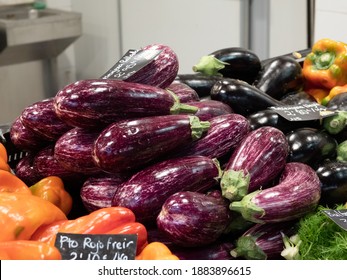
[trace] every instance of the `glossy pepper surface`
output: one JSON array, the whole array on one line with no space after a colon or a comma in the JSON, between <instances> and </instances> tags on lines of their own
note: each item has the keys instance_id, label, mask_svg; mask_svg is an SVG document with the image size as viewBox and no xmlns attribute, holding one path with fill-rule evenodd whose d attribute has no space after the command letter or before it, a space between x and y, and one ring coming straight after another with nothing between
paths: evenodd
<instances>
[{"instance_id":1,"label":"glossy pepper surface","mask_svg":"<svg viewBox=\"0 0 347 280\"><path fill-rule=\"evenodd\" d=\"M23 240L28 240L39 227L50 224L57 221L67 220L66 215L56 206L50 202L35 196L24 193L16 192L0 192L0 241Z\"/></svg>"},{"instance_id":2,"label":"glossy pepper surface","mask_svg":"<svg viewBox=\"0 0 347 280\"><path fill-rule=\"evenodd\" d=\"M58 207L67 215L68 215L72 208L72 203L73 203L71 195L65 190L63 181L60 177L54 176L49 176L42 179L30 187L30 190L32 194L41 198L49 201Z\"/></svg>"},{"instance_id":3,"label":"glossy pepper surface","mask_svg":"<svg viewBox=\"0 0 347 280\"><path fill-rule=\"evenodd\" d=\"M339 86L347 84L347 46L345 43L337 41L328 38L324 38L314 43L312 47L312 52L307 55L304 61L303 66L303 70L302 72L304 77L307 82L317 86L329 89L333 88L335 86Z\"/></svg>"},{"instance_id":4,"label":"glossy pepper surface","mask_svg":"<svg viewBox=\"0 0 347 280\"><path fill-rule=\"evenodd\" d=\"M171 251L164 243L156 241L152 242L151 242L147 245L145 247L141 252L140 254L136 256L135 260L179 260L179 258L171 252Z\"/></svg>"},{"instance_id":5,"label":"glossy pepper surface","mask_svg":"<svg viewBox=\"0 0 347 280\"><path fill-rule=\"evenodd\" d=\"M28 240L16 240L12 241L6 241L0 242L0 260L61 260L62 257L58 249L55 247L43 242Z\"/></svg>"},{"instance_id":6,"label":"glossy pepper surface","mask_svg":"<svg viewBox=\"0 0 347 280\"><path fill-rule=\"evenodd\" d=\"M20 179L15 175L5 170L0 169L0 193L3 192L8 192L12 193L13 192L18 193L22 193L26 194L31 195L31 193L29 187Z\"/></svg>"},{"instance_id":7,"label":"glossy pepper surface","mask_svg":"<svg viewBox=\"0 0 347 280\"><path fill-rule=\"evenodd\" d=\"M347 92L347 84L340 86L336 86L332 88L331 89L328 93L326 97L323 98L321 104L323 105L327 105L330 100L334 97L342 93L343 93Z\"/></svg>"},{"instance_id":8,"label":"glossy pepper surface","mask_svg":"<svg viewBox=\"0 0 347 280\"><path fill-rule=\"evenodd\" d=\"M51 245L54 245L57 233L61 232L62 233L91 234L106 234L131 233L138 233L138 248L142 248L145 242L147 242L147 231L136 222L134 213L130 209L123 207L108 207L96 210L86 215L77 218L64 221L57 221L47 225L43 226L32 236L32 240L35 240L45 242Z\"/></svg>"}]
</instances>

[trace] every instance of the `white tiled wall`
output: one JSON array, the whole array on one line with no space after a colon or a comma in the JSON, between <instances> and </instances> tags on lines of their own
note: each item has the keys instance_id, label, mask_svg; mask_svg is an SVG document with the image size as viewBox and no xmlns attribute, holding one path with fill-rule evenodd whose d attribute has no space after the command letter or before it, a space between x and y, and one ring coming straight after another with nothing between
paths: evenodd
<instances>
[{"instance_id":1,"label":"white tiled wall","mask_svg":"<svg viewBox=\"0 0 347 280\"><path fill-rule=\"evenodd\" d=\"M322 0L316 0L315 28L314 35L315 40L323 38L328 38L345 42L347 43L347 34L346 30L347 26L347 0L328 0L330 1Z\"/></svg>"}]
</instances>

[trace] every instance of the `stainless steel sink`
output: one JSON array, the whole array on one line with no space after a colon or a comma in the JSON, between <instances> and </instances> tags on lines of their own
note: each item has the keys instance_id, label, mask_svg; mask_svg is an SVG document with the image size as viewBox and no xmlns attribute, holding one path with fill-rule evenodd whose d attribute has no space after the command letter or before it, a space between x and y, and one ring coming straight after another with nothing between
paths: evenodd
<instances>
[{"instance_id":1,"label":"stainless steel sink","mask_svg":"<svg viewBox=\"0 0 347 280\"><path fill-rule=\"evenodd\" d=\"M56 57L78 38L82 33L81 13L79 13L46 8L42 10L37 10L34 18L30 15L31 5L15 5L0 8L0 66L36 60L46 59Z\"/></svg>"}]
</instances>

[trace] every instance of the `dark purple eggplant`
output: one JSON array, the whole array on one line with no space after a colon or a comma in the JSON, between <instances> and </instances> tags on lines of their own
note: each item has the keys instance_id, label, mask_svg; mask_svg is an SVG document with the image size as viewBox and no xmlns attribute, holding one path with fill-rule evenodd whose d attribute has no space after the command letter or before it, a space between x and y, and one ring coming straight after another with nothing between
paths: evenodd
<instances>
[{"instance_id":1,"label":"dark purple eggplant","mask_svg":"<svg viewBox=\"0 0 347 280\"><path fill-rule=\"evenodd\" d=\"M103 175L95 176L87 178L83 184L80 190L80 196L84 206L88 212L92 212L101 208L110 207L112 203L112 199L119 186L125 181L128 177L117 174L105 174Z\"/></svg>"},{"instance_id":2,"label":"dark purple eggplant","mask_svg":"<svg viewBox=\"0 0 347 280\"><path fill-rule=\"evenodd\" d=\"M66 169L71 171L88 175L92 175L101 172L101 170L96 164L93 159L92 153L94 147L94 143L98 136L99 136L100 132L96 131L91 131L80 128L75 127L62 135L54 144L54 156L57 161Z\"/></svg>"},{"instance_id":3,"label":"dark purple eggplant","mask_svg":"<svg viewBox=\"0 0 347 280\"><path fill-rule=\"evenodd\" d=\"M35 154L33 161L33 168L35 169L39 176L44 177L53 176L57 176L64 180L68 180L71 181L79 179L83 176L78 173L70 171L65 168L55 159L54 154L54 145L50 145L43 148Z\"/></svg>"},{"instance_id":4,"label":"dark purple eggplant","mask_svg":"<svg viewBox=\"0 0 347 280\"><path fill-rule=\"evenodd\" d=\"M283 132L276 128L268 126L264 126L250 132L246 136L236 148L233 152L224 170L221 181L221 185L223 196L232 201L242 199L246 194L265 187L273 181L282 171L286 163L288 152L288 144L285 136Z\"/></svg>"},{"instance_id":5,"label":"dark purple eggplant","mask_svg":"<svg viewBox=\"0 0 347 280\"><path fill-rule=\"evenodd\" d=\"M213 243L222 236L232 219L232 214L228 207L228 201L222 197L220 191L214 191L208 194L190 191L181 191L173 194L168 198L162 206L161 210L156 220L158 229L164 232L175 244L186 247L197 247Z\"/></svg>"},{"instance_id":6,"label":"dark purple eggplant","mask_svg":"<svg viewBox=\"0 0 347 280\"><path fill-rule=\"evenodd\" d=\"M283 54L278 56L265 59L261 60L261 62L262 66L263 66L269 63L274 59L276 59L279 57L281 57L286 56L294 59L302 66L303 66L303 62L308 54L312 52L311 48L307 48L307 49L298 50L290 53Z\"/></svg>"},{"instance_id":7,"label":"dark purple eggplant","mask_svg":"<svg viewBox=\"0 0 347 280\"><path fill-rule=\"evenodd\" d=\"M182 147L202 137L202 135L210 126L209 122L200 122L198 117L187 115L169 115L165 116L156 116L127 121L121 121L114 123L103 130L99 135L95 142L93 153L94 160L99 167L106 172L115 173L136 169L148 164L152 163L157 159L180 147Z\"/></svg>"},{"instance_id":8,"label":"dark purple eggplant","mask_svg":"<svg viewBox=\"0 0 347 280\"><path fill-rule=\"evenodd\" d=\"M187 104L198 108L198 110L194 115L198 117L202 121L209 121L211 118L222 115L229 114L233 113L231 107L223 102L215 100L200 100L202 101L188 102Z\"/></svg>"},{"instance_id":9,"label":"dark purple eggplant","mask_svg":"<svg viewBox=\"0 0 347 280\"><path fill-rule=\"evenodd\" d=\"M216 82L221 80L225 78L218 76L209 76L202 74L197 73L199 74L178 74L176 78L175 77L175 82L180 82L186 84L195 90L201 99L209 98L210 97L210 93L213 86Z\"/></svg>"},{"instance_id":10,"label":"dark purple eggplant","mask_svg":"<svg viewBox=\"0 0 347 280\"><path fill-rule=\"evenodd\" d=\"M302 105L307 104L316 103L316 101L313 96L302 90L297 91L291 92L290 92L282 97L281 99L279 100L287 105Z\"/></svg>"},{"instance_id":11,"label":"dark purple eggplant","mask_svg":"<svg viewBox=\"0 0 347 280\"><path fill-rule=\"evenodd\" d=\"M14 170L14 174L26 184L30 186L36 183L41 179L43 179L43 176L40 176L33 166L34 156L35 158L35 153L29 153L20 159L16 165Z\"/></svg>"},{"instance_id":12,"label":"dark purple eggplant","mask_svg":"<svg viewBox=\"0 0 347 280\"><path fill-rule=\"evenodd\" d=\"M339 94L335 96L328 102L326 106L328 110L337 111L337 115L330 116L323 119L323 126L326 131L338 139L339 143L340 142L346 139L345 137L347 130L347 92Z\"/></svg>"},{"instance_id":13,"label":"dark purple eggplant","mask_svg":"<svg viewBox=\"0 0 347 280\"><path fill-rule=\"evenodd\" d=\"M283 260L281 253L284 247L283 234L290 236L296 233L295 230L295 224L292 220L287 222L256 224L254 225L239 237L236 242L235 248L230 251L231 255L236 258L242 258L250 260Z\"/></svg>"},{"instance_id":14,"label":"dark purple eggplant","mask_svg":"<svg viewBox=\"0 0 347 280\"><path fill-rule=\"evenodd\" d=\"M295 59L288 56L281 56L276 58L275 58L265 64L259 72L253 84L256 87L270 96L276 99L281 99L285 95L290 92L297 91L302 89L304 84L303 80L302 69L301 65Z\"/></svg>"},{"instance_id":15,"label":"dark purple eggplant","mask_svg":"<svg viewBox=\"0 0 347 280\"><path fill-rule=\"evenodd\" d=\"M230 241L221 241L217 240L217 241L210 244L193 248L178 246L173 246L169 247L172 253L177 256L181 260L231 260L236 259L230 255L230 251L236 246Z\"/></svg>"},{"instance_id":16,"label":"dark purple eggplant","mask_svg":"<svg viewBox=\"0 0 347 280\"><path fill-rule=\"evenodd\" d=\"M17 117L11 125L10 132L10 139L13 144L16 148L16 149L26 151L35 151L39 150L45 146L47 146L52 141L48 141L42 137L34 131L26 127L22 122L20 117Z\"/></svg>"},{"instance_id":17,"label":"dark purple eggplant","mask_svg":"<svg viewBox=\"0 0 347 280\"><path fill-rule=\"evenodd\" d=\"M252 114L250 114L247 118L250 124L251 129L253 130L263 126L271 126L276 128L280 130L284 133L287 133L298 128L305 127L309 127L320 128L320 120L300 121L291 121L285 118L278 114L275 110L269 109L264 109L266 110L261 110Z\"/></svg>"},{"instance_id":18,"label":"dark purple eggplant","mask_svg":"<svg viewBox=\"0 0 347 280\"><path fill-rule=\"evenodd\" d=\"M334 207L339 204L347 202L347 161L338 161L334 160L332 161L326 161L319 163L316 172L320 180L321 184L321 197L320 204L326 206L330 207Z\"/></svg>"},{"instance_id":19,"label":"dark purple eggplant","mask_svg":"<svg viewBox=\"0 0 347 280\"><path fill-rule=\"evenodd\" d=\"M267 223L291 221L302 217L316 209L320 200L321 194L321 190L319 178L314 169L305 163L295 162L291 162L286 164L279 180L278 184L268 188L255 191L250 193L243 197L241 201L237 201L231 202L230 209L234 211L240 212L245 219L257 223Z\"/></svg>"},{"instance_id":20,"label":"dark purple eggplant","mask_svg":"<svg viewBox=\"0 0 347 280\"><path fill-rule=\"evenodd\" d=\"M179 158L166 160L152 165L137 172L128 180L121 185L115 194L112 201L112 206L122 206L131 209L135 214L138 220L147 224L151 223L154 224L156 218L160 211L162 206L167 198L173 194L180 191L189 191L204 192L217 185L221 174L221 170L217 160L201 156L188 156Z\"/></svg>"},{"instance_id":21,"label":"dark purple eggplant","mask_svg":"<svg viewBox=\"0 0 347 280\"><path fill-rule=\"evenodd\" d=\"M171 47L161 44L152 44L142 48L141 50L150 51L160 51L159 55L154 58L151 62L133 74L128 78L125 81L150 85L162 88L168 87L173 81L178 73L179 65L178 57Z\"/></svg>"},{"instance_id":22,"label":"dark purple eggplant","mask_svg":"<svg viewBox=\"0 0 347 280\"><path fill-rule=\"evenodd\" d=\"M284 106L285 104L278 100L270 96L261 90L251 85L244 81L235 79L225 78L219 81L218 81L212 86L210 94L212 100L217 100L223 102L227 104L232 108L233 112L246 116L261 110L267 109L272 106Z\"/></svg>"},{"instance_id":23,"label":"dark purple eggplant","mask_svg":"<svg viewBox=\"0 0 347 280\"><path fill-rule=\"evenodd\" d=\"M53 98L49 98L37 102L29 106L24 109L20 116L22 122L24 126L33 131L37 134L44 140L53 142L59 138L64 133L71 129L71 126L66 123L58 117L55 111L53 103Z\"/></svg>"},{"instance_id":24,"label":"dark purple eggplant","mask_svg":"<svg viewBox=\"0 0 347 280\"><path fill-rule=\"evenodd\" d=\"M336 157L337 141L328 133L322 130L316 128L306 127L298 128L286 134L287 139L289 147L289 152L287 160L289 162L300 162L305 163L311 166L315 169L316 165L327 159L332 159Z\"/></svg>"},{"instance_id":25,"label":"dark purple eggplant","mask_svg":"<svg viewBox=\"0 0 347 280\"><path fill-rule=\"evenodd\" d=\"M327 103L326 107L331 110L334 110L347 111L347 92L343 92L331 98L329 102Z\"/></svg>"},{"instance_id":26,"label":"dark purple eggplant","mask_svg":"<svg viewBox=\"0 0 347 280\"><path fill-rule=\"evenodd\" d=\"M183 103L198 101L200 100L200 98L196 91L188 85L184 83L176 81L175 81L169 85L166 89L171 91L178 97L180 102Z\"/></svg>"},{"instance_id":27,"label":"dark purple eggplant","mask_svg":"<svg viewBox=\"0 0 347 280\"><path fill-rule=\"evenodd\" d=\"M224 77L243 80L251 84L255 79L261 69L261 63L259 57L251 50L240 47L231 47L217 50L213 52L206 56L201 57L199 63L193 66L193 71L213 76L214 75L221 75Z\"/></svg>"},{"instance_id":28,"label":"dark purple eggplant","mask_svg":"<svg viewBox=\"0 0 347 280\"><path fill-rule=\"evenodd\" d=\"M54 102L55 110L58 116L64 121L74 126L85 128L99 128L123 119L136 118L148 116L167 115L185 112L190 113L195 113L197 108L180 103L177 96L170 92L161 88L143 84L127 82L119 80L92 79L90 80L81 80L66 86L55 95Z\"/></svg>"},{"instance_id":29,"label":"dark purple eggplant","mask_svg":"<svg viewBox=\"0 0 347 280\"><path fill-rule=\"evenodd\" d=\"M246 118L241 115L237 114L227 114L219 116L209 119L210 127L206 133L199 139L186 146L181 148L173 154L173 156L194 155L201 155L206 156L212 158L217 158L219 159L234 150L241 141L250 131L250 127L248 122Z\"/></svg>"}]
</instances>

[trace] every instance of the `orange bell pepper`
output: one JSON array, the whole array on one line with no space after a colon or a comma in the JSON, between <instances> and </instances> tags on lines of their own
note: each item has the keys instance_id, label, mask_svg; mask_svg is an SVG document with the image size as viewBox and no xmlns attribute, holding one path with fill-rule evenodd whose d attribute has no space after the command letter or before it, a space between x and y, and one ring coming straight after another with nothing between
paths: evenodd
<instances>
[{"instance_id":1,"label":"orange bell pepper","mask_svg":"<svg viewBox=\"0 0 347 280\"><path fill-rule=\"evenodd\" d=\"M106 208L102 208L94 211L89 214L73 219L65 221L59 221L43 226L37 230L31 239L39 241L46 242L51 245L54 245L57 233L92 234L114 234L122 232L128 232L132 231L140 234L144 234L143 229L137 230L138 225L135 221L135 215L130 209L122 207L108 207ZM139 236L139 240L147 239L143 235ZM131 230L124 227L129 226L129 225L134 227Z\"/></svg>"},{"instance_id":2,"label":"orange bell pepper","mask_svg":"<svg viewBox=\"0 0 347 280\"><path fill-rule=\"evenodd\" d=\"M59 177L55 176L49 176L42 179L33 185L29 187L32 194L41 198L49 201L58 207L67 215L71 212L73 202L72 197L65 189L63 180Z\"/></svg>"},{"instance_id":3,"label":"orange bell pepper","mask_svg":"<svg viewBox=\"0 0 347 280\"><path fill-rule=\"evenodd\" d=\"M327 88L329 90L335 86L341 86L347 84L347 46L345 43L326 38L319 40L313 44L311 53L308 54L303 62L302 73L306 81L319 87Z\"/></svg>"},{"instance_id":4,"label":"orange bell pepper","mask_svg":"<svg viewBox=\"0 0 347 280\"><path fill-rule=\"evenodd\" d=\"M0 142L0 158L1 158L6 162L8 161L8 157L7 150L3 143Z\"/></svg>"},{"instance_id":5,"label":"orange bell pepper","mask_svg":"<svg viewBox=\"0 0 347 280\"><path fill-rule=\"evenodd\" d=\"M342 86L336 86L331 89L328 93L326 97L324 97L322 101L322 105L326 106L331 99L339 94L346 92L347 92L347 84L346 84ZM346 74L347 76L347 73Z\"/></svg>"},{"instance_id":6,"label":"orange bell pepper","mask_svg":"<svg viewBox=\"0 0 347 280\"><path fill-rule=\"evenodd\" d=\"M0 241L23 240L28 240L40 226L50 224L56 221L67 220L66 215L56 206L50 202L35 196L24 193L16 192L0 192Z\"/></svg>"},{"instance_id":7,"label":"orange bell pepper","mask_svg":"<svg viewBox=\"0 0 347 280\"><path fill-rule=\"evenodd\" d=\"M309 95L313 97L318 104L322 104L322 100L329 94L329 90L328 89L320 88L309 88L311 89L306 89L305 92L309 94Z\"/></svg>"},{"instance_id":8,"label":"orange bell pepper","mask_svg":"<svg viewBox=\"0 0 347 280\"><path fill-rule=\"evenodd\" d=\"M179 260L179 258L171 252L171 251L164 243L156 241L154 241L145 246L145 248L134 258L137 260Z\"/></svg>"},{"instance_id":9,"label":"orange bell pepper","mask_svg":"<svg viewBox=\"0 0 347 280\"><path fill-rule=\"evenodd\" d=\"M51 246L46 243L37 241L25 240L15 240L13 241L6 241L0 242L0 260L61 260L62 258L61 254L57 248L53 246Z\"/></svg>"},{"instance_id":10,"label":"orange bell pepper","mask_svg":"<svg viewBox=\"0 0 347 280\"><path fill-rule=\"evenodd\" d=\"M31 195L31 192L28 186L18 177L10 172L3 170L0 169L0 193L3 192L11 192L22 193Z\"/></svg>"}]
</instances>

